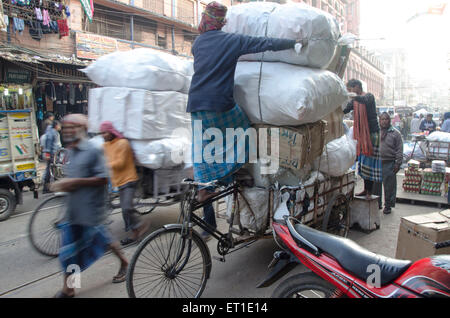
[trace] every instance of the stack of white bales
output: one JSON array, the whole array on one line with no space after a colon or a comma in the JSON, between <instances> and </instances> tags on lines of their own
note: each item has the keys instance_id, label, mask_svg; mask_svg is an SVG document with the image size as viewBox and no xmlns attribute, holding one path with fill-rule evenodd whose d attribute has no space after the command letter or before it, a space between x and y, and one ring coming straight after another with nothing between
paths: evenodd
<instances>
[{"instance_id":1,"label":"stack of white bales","mask_svg":"<svg viewBox=\"0 0 450 318\"><path fill-rule=\"evenodd\" d=\"M292 50L245 55L240 58L235 75L235 97L237 104L241 106L253 124L262 123L277 126L298 126L319 121L344 106L348 99L348 93L344 83L335 73L325 70L336 53L340 32L338 22L328 13L302 3L290 3L282 5L269 2L243 4L229 8L227 15L227 23L224 28L224 32L243 34L253 36L262 36L293 39L307 39L307 43L299 54ZM344 139L334 140L327 145L328 157L315 166L322 172L333 176L342 175L354 164L355 145L350 138L343 136ZM328 169L329 165L325 163L333 158L341 158L338 169ZM339 151L345 151L345 155L337 155L334 147L328 146L339 143Z\"/></svg>"},{"instance_id":2,"label":"stack of white bales","mask_svg":"<svg viewBox=\"0 0 450 318\"><path fill-rule=\"evenodd\" d=\"M117 129L129 139L139 165L154 169L163 168L170 168L178 165L189 158L191 128L190 123L190 117L186 114L187 96L193 71L192 61L182 59L170 54L155 50L142 48L123 52L116 52L102 57L83 70L93 82L103 87L90 90L88 115L89 119L89 132L98 133L100 125L103 121L111 121Z\"/></svg>"}]
</instances>

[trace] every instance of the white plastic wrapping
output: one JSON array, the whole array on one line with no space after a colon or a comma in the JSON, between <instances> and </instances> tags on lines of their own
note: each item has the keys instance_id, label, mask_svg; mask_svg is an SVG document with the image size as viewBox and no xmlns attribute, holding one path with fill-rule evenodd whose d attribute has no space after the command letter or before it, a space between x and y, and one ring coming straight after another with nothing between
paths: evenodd
<instances>
[{"instance_id":1,"label":"white plastic wrapping","mask_svg":"<svg viewBox=\"0 0 450 318\"><path fill-rule=\"evenodd\" d=\"M180 58L170 54L151 49L143 48L133 50L116 52L103 56L83 70L92 81L101 86L122 87L145 89L153 91L177 91L187 93L189 89L191 77L193 74L193 61Z\"/></svg>"},{"instance_id":2,"label":"white plastic wrapping","mask_svg":"<svg viewBox=\"0 0 450 318\"><path fill-rule=\"evenodd\" d=\"M252 123L267 123L273 125L299 125L316 122L337 109L348 99L345 84L337 75L329 71L307 68L284 63L268 62L239 62L236 69L234 95L236 102L245 112Z\"/></svg>"},{"instance_id":3,"label":"white plastic wrapping","mask_svg":"<svg viewBox=\"0 0 450 318\"><path fill-rule=\"evenodd\" d=\"M450 133L440 131L436 131L434 132L433 132L425 138L429 141L438 142L450 142Z\"/></svg>"},{"instance_id":4,"label":"white plastic wrapping","mask_svg":"<svg viewBox=\"0 0 450 318\"><path fill-rule=\"evenodd\" d=\"M254 2L233 6L228 9L227 16L227 23L222 30L226 32L242 34L253 36L262 36L291 39L295 40L300 39L308 39L307 44L301 49L301 54L297 54L294 50L287 50L275 52L268 51L263 53L245 55L241 57L241 60L272 61L282 62L306 66L316 68L326 68L333 57L335 52L340 34L339 26L336 20L331 14L302 3L290 3L281 5L273 2Z\"/></svg>"},{"instance_id":5,"label":"white plastic wrapping","mask_svg":"<svg viewBox=\"0 0 450 318\"><path fill-rule=\"evenodd\" d=\"M130 143L133 150L138 165L151 169L170 168L177 166L185 162L189 162L191 154L191 144L189 139L185 138L164 138L166 139L154 140L130 140Z\"/></svg>"},{"instance_id":6,"label":"white plastic wrapping","mask_svg":"<svg viewBox=\"0 0 450 318\"><path fill-rule=\"evenodd\" d=\"M320 159L317 159L314 166L324 173L330 176L336 177L343 176L353 165L356 159L356 141L350 138L346 134L340 138L334 140L327 144L325 149Z\"/></svg>"},{"instance_id":7,"label":"white plastic wrapping","mask_svg":"<svg viewBox=\"0 0 450 318\"><path fill-rule=\"evenodd\" d=\"M125 137L132 139L151 139L172 138L175 130L179 128L183 128L190 133L191 129L190 122L190 115L186 112L187 98L187 94L171 91L166 92L117 87L103 87L89 90L89 109L88 113L89 123L89 132L98 133L100 125L103 121L111 121L117 130L123 133Z\"/></svg>"}]
</instances>

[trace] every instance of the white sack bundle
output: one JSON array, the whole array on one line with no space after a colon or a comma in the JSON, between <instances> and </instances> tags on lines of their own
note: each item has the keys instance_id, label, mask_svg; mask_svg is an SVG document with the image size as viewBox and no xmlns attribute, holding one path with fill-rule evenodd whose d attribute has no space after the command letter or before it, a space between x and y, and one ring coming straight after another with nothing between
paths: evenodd
<instances>
[{"instance_id":1,"label":"white sack bundle","mask_svg":"<svg viewBox=\"0 0 450 318\"><path fill-rule=\"evenodd\" d=\"M130 143L133 150L138 165L151 169L170 168L174 167L186 162L190 157L191 144L189 139L185 138L166 138L159 140L130 140Z\"/></svg>"},{"instance_id":2,"label":"white sack bundle","mask_svg":"<svg viewBox=\"0 0 450 318\"><path fill-rule=\"evenodd\" d=\"M308 43L303 47L299 55L293 50L287 50L276 52L267 52L242 56L240 60L252 60L277 61L317 68L326 68L331 61L335 53L340 34L339 26L337 21L331 14L302 3L290 3L281 5L276 3L266 2L258 2L254 3L248 3L230 7L227 13L227 23L222 30L229 33L235 33L253 36L262 36L291 39L295 40L300 39L307 39Z\"/></svg>"},{"instance_id":3,"label":"white sack bundle","mask_svg":"<svg viewBox=\"0 0 450 318\"><path fill-rule=\"evenodd\" d=\"M317 168L323 173L330 176L336 177L343 176L353 165L356 159L356 141L350 138L346 134L340 138L334 140L327 144L322 156L315 161L315 168Z\"/></svg>"},{"instance_id":4,"label":"white sack bundle","mask_svg":"<svg viewBox=\"0 0 450 318\"><path fill-rule=\"evenodd\" d=\"M89 132L98 133L100 125L103 121L111 121L117 130L121 132L126 137L130 139L160 139L173 137L176 129L183 128L190 132L191 128L190 123L190 116L186 112L187 98L187 94L171 91L150 91L138 89L110 87L102 87L89 90L89 108L88 112L89 124Z\"/></svg>"},{"instance_id":5,"label":"white sack bundle","mask_svg":"<svg viewBox=\"0 0 450 318\"><path fill-rule=\"evenodd\" d=\"M255 187L250 188L248 187L244 187L242 193L250 206L252 211L251 212L243 198L239 194L239 201L240 213L235 215L234 224L239 224L244 228L257 232L264 231L268 217L269 209L268 203L269 201L269 190ZM231 195L224 198L227 205L227 217L231 216L233 201L233 196ZM274 193L274 205L273 209L274 211L278 208L279 202L276 190Z\"/></svg>"},{"instance_id":6,"label":"white sack bundle","mask_svg":"<svg viewBox=\"0 0 450 318\"><path fill-rule=\"evenodd\" d=\"M101 57L83 70L92 81L98 85L102 86L123 87L145 89L155 91L177 91L187 93L189 89L191 78L193 74L193 61L182 59L173 55L159 51L145 48L135 49L135 50L115 52Z\"/></svg>"},{"instance_id":7,"label":"white sack bundle","mask_svg":"<svg viewBox=\"0 0 450 318\"><path fill-rule=\"evenodd\" d=\"M450 133L445 132L441 131L437 131L433 132L425 138L429 141L438 142L450 142Z\"/></svg>"},{"instance_id":8,"label":"white sack bundle","mask_svg":"<svg viewBox=\"0 0 450 318\"><path fill-rule=\"evenodd\" d=\"M348 99L347 92L344 82L336 75L330 71L307 68L283 63L271 62L239 62L236 69L234 95L236 102L245 112L253 124L262 123L281 126L286 125L300 125L316 122L337 109Z\"/></svg>"}]
</instances>

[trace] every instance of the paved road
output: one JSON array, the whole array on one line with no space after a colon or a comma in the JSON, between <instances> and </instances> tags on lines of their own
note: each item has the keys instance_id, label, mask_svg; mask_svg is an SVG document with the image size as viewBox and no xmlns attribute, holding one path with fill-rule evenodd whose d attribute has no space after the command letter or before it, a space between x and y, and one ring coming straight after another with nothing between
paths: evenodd
<instances>
[{"instance_id":1,"label":"paved road","mask_svg":"<svg viewBox=\"0 0 450 318\"><path fill-rule=\"evenodd\" d=\"M25 204L18 207L17 212L9 219L0 223L0 259L2 266L2 273L0 277L0 297L52 297L61 286L62 278L59 265L57 259L45 257L34 251L28 240L27 227L31 214L29 212L37 203L28 192L25 196ZM224 298L229 297L239 298L252 297L258 298L269 297L275 286L264 289L255 289L256 284L267 274L267 267L277 247L272 239L262 240L227 257L225 263L213 260L212 274L202 297ZM382 217L382 224L380 229L368 234L354 230L350 231L349 237L370 250L394 258L400 220L401 216L411 215L439 211L437 207L427 207L416 205L398 204L393 214ZM118 262L112 255L106 255L90 268L82 274L82 288L76 292L81 297L127 297L125 284L111 284L111 277L117 272ZM176 223L178 215L178 205L166 208L159 208L149 215L145 216L145 220L151 222L149 233L168 223ZM121 214L117 213L111 216L113 222L110 226L113 234L120 240L124 235ZM208 245L212 254L217 256L215 240L209 240ZM130 259L137 246L132 246L125 249L125 253ZM291 274L305 270L303 266L298 266ZM220 222L220 227L225 224Z\"/></svg>"}]
</instances>

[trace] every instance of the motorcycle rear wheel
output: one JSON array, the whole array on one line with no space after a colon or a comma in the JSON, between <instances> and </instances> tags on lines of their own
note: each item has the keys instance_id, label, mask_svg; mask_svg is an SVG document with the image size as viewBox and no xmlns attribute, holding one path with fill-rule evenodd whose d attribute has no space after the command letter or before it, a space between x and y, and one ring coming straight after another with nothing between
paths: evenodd
<instances>
[{"instance_id":1,"label":"motorcycle rear wheel","mask_svg":"<svg viewBox=\"0 0 450 318\"><path fill-rule=\"evenodd\" d=\"M336 289L337 288L312 272L307 272L305 273L301 273L290 277L283 281L274 291L271 297L274 298L330 298L333 294Z\"/></svg>"}]
</instances>

